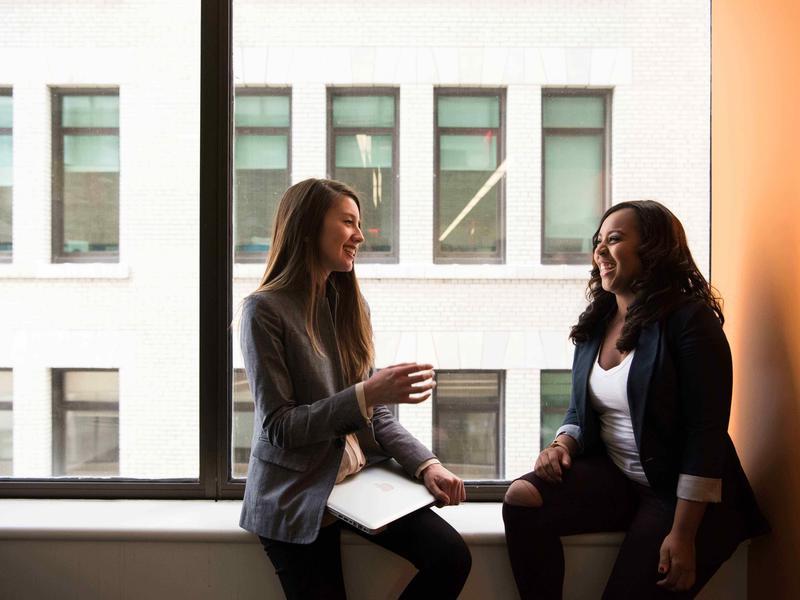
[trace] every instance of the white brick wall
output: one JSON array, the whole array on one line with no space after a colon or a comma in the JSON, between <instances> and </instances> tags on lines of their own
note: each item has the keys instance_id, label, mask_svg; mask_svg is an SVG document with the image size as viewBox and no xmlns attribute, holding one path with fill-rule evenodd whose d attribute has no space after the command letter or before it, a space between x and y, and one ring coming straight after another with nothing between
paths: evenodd
<instances>
[{"instance_id":1,"label":"white brick wall","mask_svg":"<svg viewBox=\"0 0 800 600\"><path fill-rule=\"evenodd\" d=\"M612 87L612 201L652 197L669 205L684 222L696 260L707 273L709 258L709 5L705 1L518 1L414 0L405 4L283 1L234 3L234 59L236 84L292 86L292 182L326 174L326 85L386 85L399 87L400 262L396 265L358 265L364 292L372 307L379 366L406 359L431 360L440 368L506 369L506 471L509 478L528 470L539 447L539 370L571 366L568 330L583 307L586 268L540 265L541 195L541 90L543 86ZM193 476L197 475L198 371L198 284L199 2L191 1L120 0L113 2L31 2L0 5L0 83L14 88L14 263L0 268L0 367L14 368L14 475L50 476L50 368L109 367L120 368L120 473L125 476ZM502 86L507 89L506 265L433 265L433 92L436 85ZM120 265L50 265L50 85L114 85L120 88L121 200ZM432 441L431 405L400 408L401 419L425 443ZM254 287L262 266L241 264L235 268L234 305ZM241 367L236 336L234 366Z\"/></svg>"}]
</instances>

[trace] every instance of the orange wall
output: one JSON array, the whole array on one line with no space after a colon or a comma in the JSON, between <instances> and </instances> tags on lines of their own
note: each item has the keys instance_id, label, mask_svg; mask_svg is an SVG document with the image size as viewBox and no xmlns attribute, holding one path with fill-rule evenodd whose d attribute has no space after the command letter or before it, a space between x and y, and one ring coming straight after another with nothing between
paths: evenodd
<instances>
[{"instance_id":1,"label":"orange wall","mask_svg":"<svg viewBox=\"0 0 800 600\"><path fill-rule=\"evenodd\" d=\"M774 530L769 536L754 541L750 549L749 598L800 598L800 0L712 0L712 282L725 297L726 329L733 348L735 381L731 432L746 470Z\"/></svg>"}]
</instances>

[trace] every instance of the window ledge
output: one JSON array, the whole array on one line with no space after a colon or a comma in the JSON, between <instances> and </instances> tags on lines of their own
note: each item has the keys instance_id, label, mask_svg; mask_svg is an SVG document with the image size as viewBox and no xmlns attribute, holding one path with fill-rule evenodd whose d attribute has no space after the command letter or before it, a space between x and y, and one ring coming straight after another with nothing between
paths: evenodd
<instances>
[{"instance_id":1,"label":"window ledge","mask_svg":"<svg viewBox=\"0 0 800 600\"><path fill-rule=\"evenodd\" d=\"M22 265L21 264L0 264L0 279L17 279L21 280L30 279L38 280L43 279L116 279L121 280L130 278L130 268L127 264L113 263L60 263L36 265Z\"/></svg>"},{"instance_id":2,"label":"window ledge","mask_svg":"<svg viewBox=\"0 0 800 600\"><path fill-rule=\"evenodd\" d=\"M361 280L384 279L446 280L450 279L483 280L572 280L587 281L589 277L589 265L530 265L486 264L475 265L467 264L429 264L424 263L400 264L359 263L356 267L356 272ZM260 264L234 264L234 279L259 279L263 274L264 266Z\"/></svg>"},{"instance_id":3,"label":"window ledge","mask_svg":"<svg viewBox=\"0 0 800 600\"><path fill-rule=\"evenodd\" d=\"M171 500L79 500L7 499L0 501L0 539L27 540L73 540L236 542L256 542L255 536L238 527L241 501ZM459 506L434 509L458 531L470 545L498 546L506 545L500 503L467 503ZM623 533L603 533L564 537L567 546L617 546L622 541ZM356 535L345 535L345 543L356 545L367 544L367 541Z\"/></svg>"}]
</instances>

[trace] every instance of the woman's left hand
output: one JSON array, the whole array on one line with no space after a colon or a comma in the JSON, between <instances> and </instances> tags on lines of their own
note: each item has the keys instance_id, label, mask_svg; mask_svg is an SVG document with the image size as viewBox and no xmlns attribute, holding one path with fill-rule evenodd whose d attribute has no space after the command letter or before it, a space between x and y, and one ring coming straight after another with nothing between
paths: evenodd
<instances>
[{"instance_id":1,"label":"woman's left hand","mask_svg":"<svg viewBox=\"0 0 800 600\"><path fill-rule=\"evenodd\" d=\"M665 538L660 549L660 558L658 568L659 575L665 577L657 582L659 586L675 592L688 590L694 585L696 578L696 563L694 538L689 536L681 536L673 530Z\"/></svg>"},{"instance_id":2,"label":"woman's left hand","mask_svg":"<svg viewBox=\"0 0 800 600\"><path fill-rule=\"evenodd\" d=\"M437 506L457 505L466 499L465 487L463 481L440 464L432 464L423 471L422 476L425 486L437 500Z\"/></svg>"}]
</instances>

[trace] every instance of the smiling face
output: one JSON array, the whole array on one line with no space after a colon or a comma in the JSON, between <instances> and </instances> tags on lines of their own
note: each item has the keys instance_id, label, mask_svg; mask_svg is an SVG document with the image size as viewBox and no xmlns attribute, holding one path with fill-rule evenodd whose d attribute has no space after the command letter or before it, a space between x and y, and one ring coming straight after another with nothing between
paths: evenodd
<instances>
[{"instance_id":1,"label":"smiling face","mask_svg":"<svg viewBox=\"0 0 800 600\"><path fill-rule=\"evenodd\" d=\"M641 242L638 219L635 211L630 207L610 213L602 223L596 239L596 244L593 256L593 263L598 266L603 289L618 296L632 296L631 283L642 274L642 265L639 256L639 249Z\"/></svg>"},{"instance_id":2,"label":"smiling face","mask_svg":"<svg viewBox=\"0 0 800 600\"><path fill-rule=\"evenodd\" d=\"M360 227L360 214L358 206L354 200L347 196L341 196L332 203L325 216L319 238L319 252L320 262L326 277L333 271L348 272L353 269L355 258L359 247L364 240Z\"/></svg>"}]
</instances>

